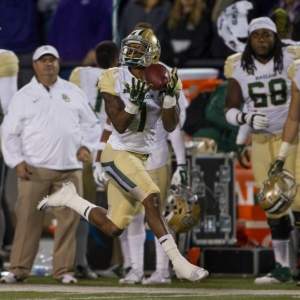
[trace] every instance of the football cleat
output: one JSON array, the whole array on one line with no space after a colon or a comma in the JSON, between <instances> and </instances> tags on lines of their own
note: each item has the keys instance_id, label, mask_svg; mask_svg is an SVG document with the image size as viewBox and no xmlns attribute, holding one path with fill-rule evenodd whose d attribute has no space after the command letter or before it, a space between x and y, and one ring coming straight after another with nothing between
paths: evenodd
<instances>
[{"instance_id":1,"label":"football cleat","mask_svg":"<svg viewBox=\"0 0 300 300\"><path fill-rule=\"evenodd\" d=\"M68 202L77 194L76 188L72 182L66 182L68 183L63 183L62 188L57 191L49 196L43 198L39 203L37 207L38 210L42 211L48 208L49 207L64 206L68 206Z\"/></svg>"},{"instance_id":2,"label":"football cleat","mask_svg":"<svg viewBox=\"0 0 300 300\"><path fill-rule=\"evenodd\" d=\"M291 283L293 282L293 278L291 274L290 269L287 267L283 267L279 264L281 263L276 263L275 267L271 272L266 275L262 277L256 278L254 282L256 284L274 284Z\"/></svg>"},{"instance_id":3,"label":"football cleat","mask_svg":"<svg viewBox=\"0 0 300 300\"><path fill-rule=\"evenodd\" d=\"M77 265L76 268L75 277L80 278L93 279L97 279L98 277L96 273L87 265L88 266L83 267L79 265Z\"/></svg>"},{"instance_id":4,"label":"football cleat","mask_svg":"<svg viewBox=\"0 0 300 300\"><path fill-rule=\"evenodd\" d=\"M209 273L208 271L200 267L194 265L190 263L182 257L181 261L175 265L173 263L173 267L175 272L178 279L186 279L192 282L198 282L208 277Z\"/></svg>"},{"instance_id":5,"label":"football cleat","mask_svg":"<svg viewBox=\"0 0 300 300\"><path fill-rule=\"evenodd\" d=\"M105 270L97 270L96 272L99 276L103 277L112 278L117 278L122 276L123 272L123 267L122 265L118 265L116 264Z\"/></svg>"},{"instance_id":6,"label":"football cleat","mask_svg":"<svg viewBox=\"0 0 300 300\"><path fill-rule=\"evenodd\" d=\"M170 275L169 273L163 273L159 271L155 271L149 278L145 279L142 280L142 284L146 285L157 284L171 284L171 280Z\"/></svg>"},{"instance_id":7,"label":"football cleat","mask_svg":"<svg viewBox=\"0 0 300 300\"><path fill-rule=\"evenodd\" d=\"M140 271L134 270L132 269L125 277L119 280L119 283L122 284L135 284L142 283L144 276L143 272L138 272Z\"/></svg>"}]
</instances>

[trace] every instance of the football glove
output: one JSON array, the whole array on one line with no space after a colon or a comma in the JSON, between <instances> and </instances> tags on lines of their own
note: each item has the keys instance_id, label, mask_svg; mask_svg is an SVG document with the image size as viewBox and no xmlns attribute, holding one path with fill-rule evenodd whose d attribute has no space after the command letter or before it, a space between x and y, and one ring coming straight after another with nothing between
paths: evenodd
<instances>
[{"instance_id":1,"label":"football glove","mask_svg":"<svg viewBox=\"0 0 300 300\"><path fill-rule=\"evenodd\" d=\"M176 90L175 90L178 80L177 68L173 68L170 75L170 80L168 84L167 85L166 90L166 94L172 96L170 97L174 97L176 94Z\"/></svg>"},{"instance_id":2,"label":"football glove","mask_svg":"<svg viewBox=\"0 0 300 300\"><path fill-rule=\"evenodd\" d=\"M247 162L250 162L250 159L249 154L247 148L248 147L244 144L237 144L237 149L236 153L237 159L239 163L243 168L247 169L251 168L245 164L244 165L243 158L244 156Z\"/></svg>"},{"instance_id":3,"label":"football glove","mask_svg":"<svg viewBox=\"0 0 300 300\"><path fill-rule=\"evenodd\" d=\"M141 84L141 80L138 79L136 84L134 76L133 78L132 76L132 85L131 87L128 83L124 82L123 83L126 89L125 88L125 93L129 93L131 102L139 107L143 103L145 96L146 93L152 88L152 84L151 84L147 86L149 87L145 88L146 83L144 80Z\"/></svg>"},{"instance_id":4,"label":"football glove","mask_svg":"<svg viewBox=\"0 0 300 300\"><path fill-rule=\"evenodd\" d=\"M109 179L105 173L100 162L96 162L94 165L93 169L93 174L94 180L97 186L104 189L106 183Z\"/></svg>"},{"instance_id":5,"label":"football glove","mask_svg":"<svg viewBox=\"0 0 300 300\"><path fill-rule=\"evenodd\" d=\"M185 166L178 166L172 177L171 184L172 187L178 185L187 185L187 171Z\"/></svg>"},{"instance_id":6,"label":"football glove","mask_svg":"<svg viewBox=\"0 0 300 300\"><path fill-rule=\"evenodd\" d=\"M253 129L258 130L264 129L268 127L269 125L269 119L266 117L264 113L258 112L251 112L247 113L240 113L237 118L237 120L239 124L247 124L253 128Z\"/></svg>"},{"instance_id":7,"label":"football glove","mask_svg":"<svg viewBox=\"0 0 300 300\"><path fill-rule=\"evenodd\" d=\"M286 160L282 157L280 157L278 156L275 161L271 166L269 170L268 175L269 177L273 176L282 171L285 161Z\"/></svg>"}]
</instances>

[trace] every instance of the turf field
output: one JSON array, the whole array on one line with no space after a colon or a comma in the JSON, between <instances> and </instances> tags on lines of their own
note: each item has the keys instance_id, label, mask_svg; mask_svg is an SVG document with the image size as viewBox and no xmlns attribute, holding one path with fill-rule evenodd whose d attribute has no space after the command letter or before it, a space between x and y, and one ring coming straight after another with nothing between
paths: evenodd
<instances>
[{"instance_id":1,"label":"turf field","mask_svg":"<svg viewBox=\"0 0 300 300\"><path fill-rule=\"evenodd\" d=\"M85 299L99 299L146 300L160 300L181 299L185 300L206 299L212 300L219 299L225 300L268 299L300 299L300 287L296 287L296 281L292 284L276 285L253 285L254 278L218 278L210 277L199 283L193 283L186 281L182 281L172 278L172 285L165 285L147 286L139 284L131 286L118 284L118 279L100 278L96 280L87 280L79 279L77 284L68 285L62 284L49 277L38 277L33 276L28 279L26 283L4 284L0 284L0 299Z\"/></svg>"}]
</instances>

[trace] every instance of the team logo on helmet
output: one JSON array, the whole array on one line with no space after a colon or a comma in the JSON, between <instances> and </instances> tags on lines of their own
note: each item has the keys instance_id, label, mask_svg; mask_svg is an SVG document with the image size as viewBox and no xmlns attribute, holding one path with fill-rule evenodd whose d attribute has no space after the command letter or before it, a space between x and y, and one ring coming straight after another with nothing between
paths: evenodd
<instances>
[{"instance_id":1,"label":"team logo on helmet","mask_svg":"<svg viewBox=\"0 0 300 300\"><path fill-rule=\"evenodd\" d=\"M170 190L167 202L166 208L163 214L168 224L172 230L177 233L181 233L190 231L198 222L200 218L200 205L197 201L198 197L192 193L188 186L179 185L174 188Z\"/></svg>"},{"instance_id":2,"label":"team logo on helmet","mask_svg":"<svg viewBox=\"0 0 300 300\"><path fill-rule=\"evenodd\" d=\"M263 182L262 187L259 193L258 198L260 206L268 213L273 214L278 214L286 211L290 206L294 200L297 190L297 185L294 177L291 173L284 169L273 176L270 177Z\"/></svg>"}]
</instances>

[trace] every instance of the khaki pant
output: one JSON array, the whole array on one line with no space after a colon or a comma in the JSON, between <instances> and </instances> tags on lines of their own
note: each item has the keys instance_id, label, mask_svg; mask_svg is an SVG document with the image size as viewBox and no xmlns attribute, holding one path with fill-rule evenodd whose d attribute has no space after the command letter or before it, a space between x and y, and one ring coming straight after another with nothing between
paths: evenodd
<instances>
[{"instance_id":1,"label":"khaki pant","mask_svg":"<svg viewBox=\"0 0 300 300\"><path fill-rule=\"evenodd\" d=\"M10 260L10 272L23 279L27 278L30 274L33 263L37 253L42 232L43 219L45 212L37 211L37 206L40 200L44 197L60 189L63 183L70 181L74 183L79 195L82 195L82 170L62 171L58 171L41 168L37 168L31 167L32 173L29 181L18 178L18 199L15 208L17 221L12 249ZM54 237L53 262L53 278L60 280L64 274L73 275L74 270L75 248L76 244L75 235L79 219L79 215L71 209L66 207L56 207L52 209L57 219L57 225Z\"/></svg>"}]
</instances>

